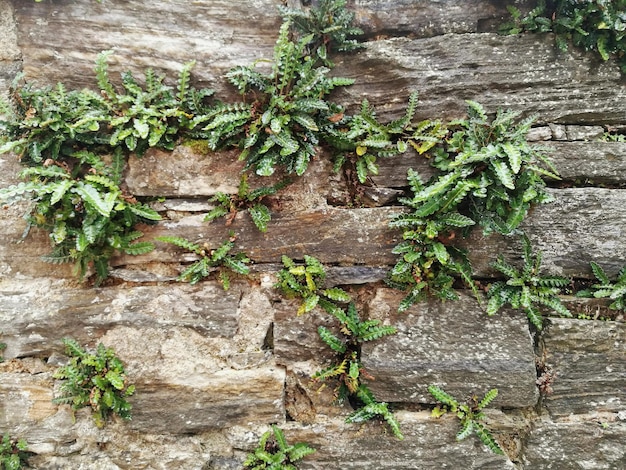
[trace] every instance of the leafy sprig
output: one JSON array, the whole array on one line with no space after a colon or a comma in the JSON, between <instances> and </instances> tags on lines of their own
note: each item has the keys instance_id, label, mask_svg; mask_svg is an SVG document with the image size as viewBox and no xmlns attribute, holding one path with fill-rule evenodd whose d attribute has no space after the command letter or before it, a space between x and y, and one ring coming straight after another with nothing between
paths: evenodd
<instances>
[{"instance_id":1,"label":"leafy sprig","mask_svg":"<svg viewBox=\"0 0 626 470\"><path fill-rule=\"evenodd\" d=\"M575 294L579 297L607 298L612 301L608 308L615 310L626 310L626 267L622 268L619 272L615 281L612 281L603 269L596 262L591 262L591 268L598 282L592 285L588 288L580 291Z\"/></svg>"},{"instance_id":2,"label":"leafy sprig","mask_svg":"<svg viewBox=\"0 0 626 470\"><path fill-rule=\"evenodd\" d=\"M350 295L342 289L337 287L325 288L324 283L326 276L325 267L316 258L304 254L304 264L298 264L283 254L282 261L284 268L278 272L278 281L274 288L280 289L287 297L299 297L302 301L298 309L298 315L311 311L318 305L330 314L336 307L336 302L345 303L350 301Z\"/></svg>"},{"instance_id":3,"label":"leafy sprig","mask_svg":"<svg viewBox=\"0 0 626 470\"><path fill-rule=\"evenodd\" d=\"M492 435L490 430L481 422L485 417L482 410L492 402L498 396L498 389L490 389L479 402L476 396L472 397L467 403L461 404L453 397L435 385L430 385L427 390L437 401L441 402L443 406L438 406L433 409L432 414L433 417L439 417L448 412L454 413L459 419L461 424L461 428L456 437L458 441L469 437L473 432L477 435L486 447L490 449L493 453L503 455L503 451Z\"/></svg>"},{"instance_id":4,"label":"leafy sprig","mask_svg":"<svg viewBox=\"0 0 626 470\"><path fill-rule=\"evenodd\" d=\"M251 261L244 252L235 253L234 255L229 253L234 247L234 236L222 243L218 248L212 249L208 243L201 244L193 243L183 237L165 236L155 238L158 241L169 243L198 255L200 259L196 261L183 270L178 277L178 281L187 282L193 285L205 278L209 277L213 271L217 271L224 290L228 290L230 286L230 276L229 272L241 275L249 275L250 269L248 265Z\"/></svg>"},{"instance_id":5,"label":"leafy sprig","mask_svg":"<svg viewBox=\"0 0 626 470\"><path fill-rule=\"evenodd\" d=\"M244 469L259 470L265 469L272 470L297 470L296 463L305 457L317 451L305 443L288 444L282 430L273 424L270 429L262 435L256 448L253 453L249 453L244 463Z\"/></svg>"},{"instance_id":6,"label":"leafy sprig","mask_svg":"<svg viewBox=\"0 0 626 470\"><path fill-rule=\"evenodd\" d=\"M257 174L264 176L273 174L277 165L282 167L289 173L303 174L316 153L315 146L319 144L323 128L333 124L329 117L343 112L339 106L324 99L335 88L352 84L354 80L337 77L328 77L329 68L318 65L316 60L307 54L307 49L313 39L312 33L293 42L290 38L290 22L285 20L280 29L279 36L274 49L274 56L270 73L263 73L252 67L240 66L231 70L226 76L245 98L253 102L250 120L246 125L246 136L239 145L242 150L240 159L246 161L246 166L255 170Z\"/></svg>"},{"instance_id":7,"label":"leafy sprig","mask_svg":"<svg viewBox=\"0 0 626 470\"><path fill-rule=\"evenodd\" d=\"M523 234L522 238L523 250L523 260L524 264L521 270L508 263L500 256L491 265L507 277L507 281L497 281L490 285L487 294L488 298L487 315L493 315L502 307L508 304L515 309L522 309L527 315L531 323L538 329L542 329L543 321L541 307L546 307L565 317L572 317L571 313L561 302L558 296L562 289L572 283L569 279L560 276L540 274L542 256L540 252L533 254L530 241L527 236Z\"/></svg>"},{"instance_id":8,"label":"leafy sprig","mask_svg":"<svg viewBox=\"0 0 626 470\"><path fill-rule=\"evenodd\" d=\"M269 207L261 202L265 197L276 194L279 190L290 184L289 180L282 181L272 186L251 189L248 183L248 178L246 174L242 174L237 194L233 195L226 194L222 192L218 192L208 200L217 204L205 217L205 221L211 221L227 215L226 225L230 225L239 211L243 210L247 210L253 222L259 231L266 232L271 218Z\"/></svg>"},{"instance_id":9,"label":"leafy sprig","mask_svg":"<svg viewBox=\"0 0 626 470\"><path fill-rule=\"evenodd\" d=\"M8 433L4 433L0 442L0 469L7 470L19 470L28 467L28 459L29 455L27 442L23 439L13 439Z\"/></svg>"},{"instance_id":10,"label":"leafy sprig","mask_svg":"<svg viewBox=\"0 0 626 470\"><path fill-rule=\"evenodd\" d=\"M333 147L336 154L334 168L336 172L347 163L353 167L358 180L362 184L366 182L369 175L377 175L379 171L377 161L381 158L387 158L406 152L410 145L421 155L440 142L448 131L441 121L426 120L416 123L412 122L418 103L418 95L415 91L410 96L404 116L386 124L380 122L367 100L363 100L359 114L352 116L345 116L345 128L327 128L328 135L324 138Z\"/></svg>"},{"instance_id":11,"label":"leafy sprig","mask_svg":"<svg viewBox=\"0 0 626 470\"><path fill-rule=\"evenodd\" d=\"M502 25L500 31L505 34L518 34L524 32L554 32L557 46L562 50L567 50L569 43L589 51L596 51L605 62L613 57L618 61L622 74L626 74L626 0L588 0L584 1L562 0L551 1L547 5L545 0L539 0L537 7L533 9L526 15L522 17L520 10L513 6L508 7L512 20Z\"/></svg>"},{"instance_id":12,"label":"leafy sprig","mask_svg":"<svg viewBox=\"0 0 626 470\"><path fill-rule=\"evenodd\" d=\"M308 312L319 306L323 310L334 317L339 323L339 335L324 326L318 326L318 333L323 342L336 352L336 360L332 365L313 374L312 379L316 381L336 380L338 384L336 388L337 403L341 403L351 398L359 403L356 410L347 418L346 422L359 422L380 417L385 420L396 437L403 439L397 422L387 403L378 403L366 384L362 382L362 377L371 377L363 368L360 358L361 346L363 342L371 341L396 333L396 329L388 325L382 325L378 319L362 320L355 304L347 292L338 287L324 288L326 274L324 266L315 257L304 255L304 264L298 264L285 255L282 259L284 267L278 274L279 282L274 286L290 297L300 297L302 301L298 309L298 315Z\"/></svg>"},{"instance_id":13,"label":"leafy sprig","mask_svg":"<svg viewBox=\"0 0 626 470\"><path fill-rule=\"evenodd\" d=\"M131 405L126 399L136 391L134 385L128 385L123 363L116 356L113 350L100 343L94 353L90 352L81 347L74 339L64 338L63 342L70 357L70 362L56 371L53 377L63 380L60 388L62 396L53 400L55 403L68 404L75 410L88 406L92 408L95 424L99 427L103 427L108 417L114 413L127 420L131 419Z\"/></svg>"},{"instance_id":14,"label":"leafy sprig","mask_svg":"<svg viewBox=\"0 0 626 470\"><path fill-rule=\"evenodd\" d=\"M346 9L346 0L321 0L316 6L308 9L298 9L279 6L283 19L292 23L297 33L301 35L313 35L308 48L310 52L314 53L325 65L332 66L328 55L334 51L344 52L353 51L364 46L352 37L364 34L361 29L352 25L354 21L354 13Z\"/></svg>"}]
</instances>

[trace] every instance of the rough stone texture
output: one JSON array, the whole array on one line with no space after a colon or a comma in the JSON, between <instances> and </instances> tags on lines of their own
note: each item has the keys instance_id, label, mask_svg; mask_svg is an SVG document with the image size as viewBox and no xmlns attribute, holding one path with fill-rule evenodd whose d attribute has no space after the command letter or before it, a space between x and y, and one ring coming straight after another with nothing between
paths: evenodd
<instances>
[{"instance_id":1,"label":"rough stone texture","mask_svg":"<svg viewBox=\"0 0 626 470\"><path fill-rule=\"evenodd\" d=\"M148 68L174 77L184 64L192 60L197 61L194 74L199 86L211 88L234 95L234 91L226 86L221 76L235 65L249 64L259 57L271 57L277 30L281 21L277 11L279 0L217 0L190 1L185 0L145 2L141 0L131 0L121 3L110 1L103 2L59 0L51 2L36 3L27 1L14 1L18 27L18 43L22 52L26 77L41 84L61 81L75 87L94 86L94 62L98 53L104 50L113 50L114 54L110 59L110 71L112 78L119 82L117 74L129 70L138 76Z\"/></svg>"},{"instance_id":2,"label":"rough stone texture","mask_svg":"<svg viewBox=\"0 0 626 470\"><path fill-rule=\"evenodd\" d=\"M626 433L626 424L615 420L615 418L599 418L586 422L560 422L556 423L548 419L540 420L532 431L527 445L528 449L523 458L524 468L543 470L552 469L598 469L617 470L626 468L626 452L623 444Z\"/></svg>"},{"instance_id":3,"label":"rough stone texture","mask_svg":"<svg viewBox=\"0 0 626 470\"><path fill-rule=\"evenodd\" d=\"M201 221L215 191L236 192L242 166L235 152L205 153L199 144L130 159L126 183L132 193L150 198L165 220L157 226L143 228L148 240L160 235L176 235L217 245L234 229L238 247L254 258L253 275L223 292L214 280L191 286L173 283L178 272L195 257L160 242L155 252L143 257L116 257L111 285L93 290L72 280L71 267L46 265L38 257L48 251L47 235L34 229L23 242L25 205L0 211L0 342L8 343L0 369L0 431L28 439L33 469L111 470L126 469L238 470L268 424L278 423L291 443L305 441L318 449L299 466L310 469L404 469L427 468L514 469L626 469L623 447L626 429L623 314L614 322L555 319L533 352L533 339L522 313L504 311L489 319L465 293L459 303L418 305L402 316L394 312L402 294L381 287L401 234L388 229L388 218L400 212L395 200L405 192L408 166L428 176L428 163L412 154L381 161L380 172L361 193L362 208L351 206L344 177L330 173L331 157L321 152L305 175L279 196L266 199L274 215L267 234L260 234L242 211L229 226ZM605 130L626 128L626 88L616 66L579 51L557 52L552 35L503 37L492 34L509 3L498 0L407 1L352 0L348 3L369 41L361 52L337 58L336 75L357 78L356 85L335 96L353 111L367 97L383 119L399 116L411 91L420 91L419 118L454 118L464 115L466 98L481 102L490 113L507 106L539 118L529 138L547 147L565 182L554 185L555 204L535 208L523 227L544 256L544 271L590 278L589 261L595 260L613 276L624 264L624 189L563 187L576 183L623 188L626 143L596 142ZM23 62L27 78L41 84L63 81L68 87L95 86L93 63L101 49L114 49L109 65L114 81L124 69L140 75L148 66L167 74L171 83L184 62L195 59L195 85L214 87L220 100L239 99L222 77L230 67L271 56L279 22L278 0L172 1L0 0L0 93L4 93ZM343 285L354 295L362 314L398 326L399 334L363 345L361 362L377 379L368 383L379 399L390 401L406 439L398 442L380 422L345 424L351 405L333 406L334 385L311 382L311 375L334 359L317 335L317 325L338 328L335 320L319 310L297 318L297 301L282 299L273 288L282 253L297 259L310 253L329 265L327 285ZM71 414L70 409L50 403L57 387L51 374L64 360L60 338L68 335L91 347L101 342L115 350L137 386L131 423L115 419L103 429L94 428L88 409ZM487 422L508 456L492 456L474 436L457 443L458 421L452 416L432 420L427 385L435 382L461 399L497 386L501 395L487 410ZM467 242L476 274L489 280L495 274L487 265L497 253L519 262L519 240L484 236L477 230ZM604 316L607 308L597 301L567 300L575 315ZM0 158L0 185L15 184L19 164L11 155ZM274 184L280 177L250 180L253 185ZM536 379L544 392L553 391L539 400ZM515 2L526 10L532 1Z\"/></svg>"},{"instance_id":4,"label":"rough stone texture","mask_svg":"<svg viewBox=\"0 0 626 470\"><path fill-rule=\"evenodd\" d=\"M511 469L516 468L508 458L495 455L483 448L481 443L472 437L462 441L455 442L455 435L458 430L458 420L451 416L438 419L431 418L428 412L397 412L397 418L400 423L405 439L401 442L391 435L381 426L374 423L348 427L338 419L327 420L308 426L294 426L289 423L284 427L286 436L289 442L306 442L319 450L303 460L299 468L317 470L361 469L365 468L374 469L412 470L416 468L441 468L441 443L445 442L446 460L451 463L462 464L465 469ZM237 442L234 435L232 439L237 446L245 448L246 442Z\"/></svg>"},{"instance_id":5,"label":"rough stone texture","mask_svg":"<svg viewBox=\"0 0 626 470\"><path fill-rule=\"evenodd\" d=\"M499 36L494 34L457 34L417 40L406 38L396 38L369 43L362 52L348 56L337 62L336 75L358 78L356 84L340 92L341 102L358 103L365 97L373 104L382 116L401 114L411 92L417 89L421 98L415 117L424 119L439 117L448 119L461 117L465 111L467 98L476 101L492 112L503 107L522 111L526 115L537 115L540 122L554 122L568 124L606 124L623 122L626 91L617 66L609 63L598 63L593 56L571 49L567 53L557 52L552 35ZM389 96L389 89L394 89L393 96Z\"/></svg>"},{"instance_id":6,"label":"rough stone texture","mask_svg":"<svg viewBox=\"0 0 626 470\"><path fill-rule=\"evenodd\" d=\"M157 286L141 286L122 289L89 289L71 288L45 281L17 283L6 280L0 282L0 294L3 300L0 304L0 315L3 325L3 340L7 345L6 355L12 357L39 355L46 356L59 349L60 338L71 336L81 342L90 342L117 326L132 326L136 328L184 328L195 331L204 336L230 338L236 333L238 318L238 303L242 292L236 287L225 293L218 285L189 286L185 285L172 285L165 291ZM15 312L21 312L16 318Z\"/></svg>"},{"instance_id":7,"label":"rough stone texture","mask_svg":"<svg viewBox=\"0 0 626 470\"><path fill-rule=\"evenodd\" d=\"M451 33L465 33L496 30L502 19L509 17L505 2L497 1L465 0L431 1L417 0L404 0L389 2L382 0L355 0L353 8L356 18L356 24L363 29L366 35L385 35L419 37L428 37ZM526 11L529 1L515 2L522 11Z\"/></svg>"},{"instance_id":8,"label":"rough stone texture","mask_svg":"<svg viewBox=\"0 0 626 470\"><path fill-rule=\"evenodd\" d=\"M517 312L501 312L491 318L487 317L474 298L463 294L458 302L441 303L436 301L415 305L403 315L392 315L402 296L400 292L379 288L369 307L371 317L384 319L389 317L398 330L397 334L380 340L362 344L363 367L377 379L368 384L379 400L389 402L405 402L434 403L434 398L426 391L429 384L436 384L460 399L476 394L482 395L491 388L497 388L499 392L497 403L499 407L520 408L536 405L538 397L535 363L533 356L533 343L529 333L526 319ZM450 336L451 330L456 332L454 336Z\"/></svg>"},{"instance_id":9,"label":"rough stone texture","mask_svg":"<svg viewBox=\"0 0 626 470\"><path fill-rule=\"evenodd\" d=\"M557 376L552 386L553 392L545 398L544 404L551 417L565 418L572 414L614 414L626 409L626 389L623 385L626 380L626 325L622 322L611 322L576 320L553 319L544 336L545 362ZM593 376L593 380L588 379Z\"/></svg>"}]
</instances>

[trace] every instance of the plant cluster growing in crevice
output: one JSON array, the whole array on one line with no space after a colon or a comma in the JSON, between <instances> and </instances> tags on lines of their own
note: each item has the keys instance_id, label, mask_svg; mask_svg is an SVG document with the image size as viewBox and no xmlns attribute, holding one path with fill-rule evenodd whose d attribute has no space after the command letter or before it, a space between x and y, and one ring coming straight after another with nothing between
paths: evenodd
<instances>
[{"instance_id":1,"label":"plant cluster growing in crevice","mask_svg":"<svg viewBox=\"0 0 626 470\"><path fill-rule=\"evenodd\" d=\"M593 284L589 288L576 292L577 297L600 298L608 298L611 302L608 308L616 310L626 311L626 267L623 267L619 272L615 281L612 281L603 269L596 262L591 262L591 269L598 282Z\"/></svg>"},{"instance_id":2,"label":"plant cluster growing in crevice","mask_svg":"<svg viewBox=\"0 0 626 470\"><path fill-rule=\"evenodd\" d=\"M218 276L224 290L228 290L230 286L230 276L229 272L241 275L248 275L250 270L248 265L251 261L246 254L241 252L234 254L229 253L234 247L235 236L233 236L228 240L223 242L218 248L212 249L207 242L201 245L180 237L165 236L155 238L158 241L171 244L184 249L198 256L200 259L194 262L183 271L178 277L178 281L188 282L193 285L205 278L209 277L213 271L218 271Z\"/></svg>"},{"instance_id":3,"label":"plant cluster growing in crevice","mask_svg":"<svg viewBox=\"0 0 626 470\"><path fill-rule=\"evenodd\" d=\"M517 34L525 32L535 32L539 33L554 32L557 46L562 50L567 50L569 43L589 51L596 51L604 62L614 57L620 66L622 74L626 74L626 0L548 0L539 0L536 7L523 17L520 10L512 5L508 7L512 19L501 26L501 32L505 34Z\"/></svg>"},{"instance_id":4,"label":"plant cluster growing in crevice","mask_svg":"<svg viewBox=\"0 0 626 470\"><path fill-rule=\"evenodd\" d=\"M357 408L345 420L349 423L356 423L376 419L383 419L397 438L403 439L399 425L388 404L377 400L361 378L374 379L363 367L360 359L362 343L397 333L393 326L382 325L377 319L362 320L350 295L341 288L324 288L325 268L318 260L305 254L304 264L298 264L286 256L282 258L284 268L278 273L279 281L276 285L287 297L302 299L298 311L299 315L309 312L318 306L327 313L333 316L339 323L339 335L324 326L319 326L318 333L323 342L329 346L337 355L336 363L313 374L312 379L316 381L337 380L336 399L338 405L348 401Z\"/></svg>"},{"instance_id":5,"label":"plant cluster growing in crevice","mask_svg":"<svg viewBox=\"0 0 626 470\"><path fill-rule=\"evenodd\" d=\"M62 340L70 359L68 364L59 368L53 376L57 379L63 380L60 389L62 396L54 399L55 403L71 405L72 409L77 410L87 406L91 407L94 421L98 428L103 427L110 415L115 414L126 420L131 420L131 405L126 399L135 392L135 386L128 384L123 364L112 349L106 347L100 343L95 352L89 352L82 347L74 340L67 338Z\"/></svg>"},{"instance_id":6,"label":"plant cluster growing in crevice","mask_svg":"<svg viewBox=\"0 0 626 470\"><path fill-rule=\"evenodd\" d=\"M487 315L493 315L503 306L507 304L516 309L522 309L527 315L529 320L537 329L541 330L543 325L543 317L539 306L547 307L564 317L572 317L571 313L561 302L558 296L562 289L571 284L571 280L562 276L546 275L540 275L541 262L542 256L540 252L533 255L529 238L525 234L522 238L524 267L520 270L508 263L500 255L491 266L506 276L506 281L498 281L490 285L487 294L489 299L487 307Z\"/></svg>"},{"instance_id":7,"label":"plant cluster growing in crevice","mask_svg":"<svg viewBox=\"0 0 626 470\"><path fill-rule=\"evenodd\" d=\"M5 470L19 470L28 467L28 459L29 455L27 442L23 439L12 439L8 433L4 433L0 442L0 469Z\"/></svg>"},{"instance_id":8,"label":"plant cluster growing in crevice","mask_svg":"<svg viewBox=\"0 0 626 470\"><path fill-rule=\"evenodd\" d=\"M305 457L315 452L315 449L309 446L305 443L288 444L282 430L273 424L270 429L261 436L258 445L254 452L249 454L244 462L244 469L257 470L297 470L296 464Z\"/></svg>"},{"instance_id":9,"label":"plant cluster growing in crevice","mask_svg":"<svg viewBox=\"0 0 626 470\"><path fill-rule=\"evenodd\" d=\"M498 389L490 389L480 401L474 395L467 403L461 404L453 397L435 385L430 385L428 388L429 393L444 406L435 407L432 412L432 417L439 417L449 412L454 414L460 419L461 429L457 434L457 440L462 440L468 437L473 433L477 435L486 447L490 449L493 453L504 455L503 451L497 442L493 437L490 430L482 423L485 417L482 410L492 402L498 396Z\"/></svg>"},{"instance_id":10,"label":"plant cluster growing in crevice","mask_svg":"<svg viewBox=\"0 0 626 470\"><path fill-rule=\"evenodd\" d=\"M89 90L67 91L61 83L54 88L36 89L29 85L18 86L20 77L14 82L10 104L0 103L0 112L7 117L1 122L0 153L14 152L26 168L19 175L24 182L0 190L0 201L11 204L24 200L29 202L25 217L29 226L41 227L49 233L52 251L44 260L56 263L74 262L77 276L83 279L93 265L97 284L108 276L110 259L117 250L133 255L143 254L153 249L152 243L135 241L143 235L137 227L142 223L154 223L161 219L158 213L138 200L124 188L123 171L130 151L140 155L151 147L172 149L183 131L191 133L198 123L196 114L205 110L202 100L213 92L190 87L189 80L192 63L185 65L179 76L176 91L164 83L164 79L148 69L143 89L129 72L122 75L122 92L118 91L109 79L107 59L111 52L104 52L97 57L96 72L100 93Z\"/></svg>"},{"instance_id":11,"label":"plant cluster growing in crevice","mask_svg":"<svg viewBox=\"0 0 626 470\"><path fill-rule=\"evenodd\" d=\"M481 225L485 234L494 232L506 235L514 234L533 204L546 203L552 200L542 176L558 179L556 172L540 149L529 144L525 138L533 120L527 119L517 124L515 120L519 113L500 110L491 121L480 104L468 100L468 118L449 124L447 132L439 142L433 142L429 152L432 156L431 165L440 170L425 183L416 171L410 169L407 176L413 196L399 199L410 211L394 218L389 225L402 230L403 241L395 247L394 253L401 255L388 277L388 284L409 292L399 307L402 312L415 302L429 295L445 300L458 298L453 286L455 276L460 276L471 289L477 294L466 252L455 245L455 241L468 234L470 227Z\"/></svg>"}]
</instances>

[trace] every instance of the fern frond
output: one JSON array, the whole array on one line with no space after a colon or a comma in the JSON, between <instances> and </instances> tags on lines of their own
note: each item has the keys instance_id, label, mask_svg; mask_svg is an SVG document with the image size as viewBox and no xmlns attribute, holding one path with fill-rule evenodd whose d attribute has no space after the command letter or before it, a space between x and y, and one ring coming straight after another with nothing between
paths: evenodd
<instances>
[{"instance_id":1,"label":"fern frond","mask_svg":"<svg viewBox=\"0 0 626 470\"><path fill-rule=\"evenodd\" d=\"M483 399L478 403L477 407L478 411L483 409L487 406L497 397L498 393L498 389L493 388L495 389L490 389L485 395Z\"/></svg>"},{"instance_id":2,"label":"fern frond","mask_svg":"<svg viewBox=\"0 0 626 470\"><path fill-rule=\"evenodd\" d=\"M438 401L444 404L449 406L453 409L456 409L459 405L455 398L450 395L437 386L435 385L428 385L428 392Z\"/></svg>"},{"instance_id":3,"label":"fern frond","mask_svg":"<svg viewBox=\"0 0 626 470\"><path fill-rule=\"evenodd\" d=\"M200 245L193 243L188 240L181 237L169 236L163 236L159 237L156 237L155 240L171 244L197 254L201 254L203 249Z\"/></svg>"},{"instance_id":4,"label":"fern frond","mask_svg":"<svg viewBox=\"0 0 626 470\"><path fill-rule=\"evenodd\" d=\"M473 426L474 431L486 447L487 447L494 453L500 455L505 455L502 449L497 442L493 437L490 431L480 422L474 421Z\"/></svg>"},{"instance_id":5,"label":"fern frond","mask_svg":"<svg viewBox=\"0 0 626 470\"><path fill-rule=\"evenodd\" d=\"M346 353L346 347L345 343L330 332L327 328L323 326L318 326L318 333L321 339L332 349L337 352L342 353Z\"/></svg>"},{"instance_id":6,"label":"fern frond","mask_svg":"<svg viewBox=\"0 0 626 470\"><path fill-rule=\"evenodd\" d=\"M111 49L100 53L97 57L95 71L98 85L100 89L111 101L116 102L118 100L116 91L110 81L108 73L108 66L107 59L114 53Z\"/></svg>"}]
</instances>

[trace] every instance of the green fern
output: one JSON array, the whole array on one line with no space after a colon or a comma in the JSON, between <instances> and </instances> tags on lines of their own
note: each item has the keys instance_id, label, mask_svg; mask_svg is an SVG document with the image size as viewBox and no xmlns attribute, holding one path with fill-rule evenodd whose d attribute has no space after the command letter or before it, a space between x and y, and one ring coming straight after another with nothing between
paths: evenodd
<instances>
[{"instance_id":1,"label":"green fern","mask_svg":"<svg viewBox=\"0 0 626 470\"><path fill-rule=\"evenodd\" d=\"M603 269L596 262L591 262L591 269L596 278L598 283L593 284L588 288L580 291L575 294L579 297L607 298L612 301L608 307L615 310L626 310L626 267L622 268L619 272L615 281L611 281L609 277Z\"/></svg>"},{"instance_id":2,"label":"green fern","mask_svg":"<svg viewBox=\"0 0 626 470\"><path fill-rule=\"evenodd\" d=\"M487 315L493 315L502 307L508 304L513 308L525 311L531 323L538 329L542 329L543 319L539 306L547 307L564 317L572 317L571 313L561 302L558 295L562 289L570 284L571 280L558 276L540 276L541 258L541 252L533 255L530 242L527 236L523 235L522 239L524 267L520 270L508 263L500 256L491 266L503 274L509 279L491 284L487 292L488 299L487 310Z\"/></svg>"},{"instance_id":3,"label":"green fern","mask_svg":"<svg viewBox=\"0 0 626 470\"><path fill-rule=\"evenodd\" d=\"M456 414L460 421L461 427L456 436L457 440L462 440L475 433L487 448L489 448L493 453L503 455L504 453L502 449L492 435L489 429L481 422L484 418L484 414L481 411L493 401L498 396L498 389L490 389L480 401L474 396L466 404L461 404L453 397L440 388L434 385L430 385L427 391L439 402L444 406L438 406L433 409L432 416L437 418L448 412Z\"/></svg>"},{"instance_id":4,"label":"green fern","mask_svg":"<svg viewBox=\"0 0 626 470\"><path fill-rule=\"evenodd\" d=\"M259 470L263 469L284 470L296 469L295 464L306 456L315 452L315 449L304 443L297 443L293 445L289 445L286 440L283 431L273 424L270 431L263 434L256 449L248 455L244 463L244 468Z\"/></svg>"},{"instance_id":5,"label":"green fern","mask_svg":"<svg viewBox=\"0 0 626 470\"><path fill-rule=\"evenodd\" d=\"M562 50L567 50L569 43L586 50L596 51L602 60L606 61L614 57L617 61L623 74L626 74L626 13L626 0L590 0L586 1L558 0L549 3L549 9L544 0L540 0L536 8L532 9L524 18L516 7L508 7L513 19L501 25L500 32L504 34L518 34L524 32L554 32L557 46Z\"/></svg>"},{"instance_id":6,"label":"green fern","mask_svg":"<svg viewBox=\"0 0 626 470\"><path fill-rule=\"evenodd\" d=\"M224 290L228 290L230 283L230 279L229 272L241 275L248 275L250 271L248 265L251 261L246 254L241 252L233 255L229 253L234 247L233 241L235 237L231 234L231 239L223 242L218 248L213 249L206 243L202 245L195 243L181 237L163 236L155 238L158 241L175 245L199 256L199 259L183 270L178 277L178 280L182 282L188 282L193 285L210 276L212 272L217 271Z\"/></svg>"},{"instance_id":7,"label":"green fern","mask_svg":"<svg viewBox=\"0 0 626 470\"><path fill-rule=\"evenodd\" d=\"M0 468L7 470L20 470L29 467L28 463L28 459L30 455L28 451L28 443L23 439L13 439L8 433L4 433L0 442Z\"/></svg>"},{"instance_id":8,"label":"green fern","mask_svg":"<svg viewBox=\"0 0 626 470\"><path fill-rule=\"evenodd\" d=\"M127 420L131 419L131 406L126 399L134 393L136 387L127 384L127 379L122 362L115 355L113 350L99 344L95 352L88 352L75 341L66 337L63 342L70 357L70 362L56 370L54 377L63 381L60 387L61 396L52 400L57 403L68 403L75 410L88 406L92 409L94 421L98 427L103 427L108 417L112 414L116 414Z\"/></svg>"},{"instance_id":9,"label":"green fern","mask_svg":"<svg viewBox=\"0 0 626 470\"><path fill-rule=\"evenodd\" d=\"M319 59L327 65L332 66L329 56L333 51L353 51L363 46L351 37L363 34L362 29L352 26L355 14L346 9L346 0L321 0L316 6L306 10L296 9L279 6L280 11L285 21L292 23L296 31L300 34L307 35L312 34L313 36L310 42L309 51L316 54Z\"/></svg>"}]
</instances>

